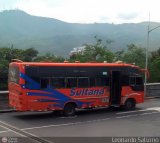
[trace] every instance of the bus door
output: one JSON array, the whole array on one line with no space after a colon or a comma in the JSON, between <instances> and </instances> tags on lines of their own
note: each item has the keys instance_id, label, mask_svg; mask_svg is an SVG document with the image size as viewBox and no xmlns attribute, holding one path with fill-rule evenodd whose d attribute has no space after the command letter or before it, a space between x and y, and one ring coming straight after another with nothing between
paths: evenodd
<instances>
[{"instance_id":1,"label":"bus door","mask_svg":"<svg viewBox=\"0 0 160 143\"><path fill-rule=\"evenodd\" d=\"M121 95L121 72L119 71L111 71L111 75L110 90L110 105L118 105L119 106L120 105Z\"/></svg>"}]
</instances>

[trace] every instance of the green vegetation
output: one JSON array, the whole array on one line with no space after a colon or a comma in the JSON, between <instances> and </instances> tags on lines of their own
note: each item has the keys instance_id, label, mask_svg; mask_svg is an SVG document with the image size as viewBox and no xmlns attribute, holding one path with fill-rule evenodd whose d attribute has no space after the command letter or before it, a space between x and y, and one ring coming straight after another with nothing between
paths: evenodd
<instances>
[{"instance_id":1,"label":"green vegetation","mask_svg":"<svg viewBox=\"0 0 160 143\"><path fill-rule=\"evenodd\" d=\"M62 62L65 60L72 62L78 61L83 62L101 62L105 61L110 62L122 61L126 63L129 63L137 65L144 69L145 65L145 49L134 44L131 44L127 45L127 50L121 50L116 52L112 52L107 46L111 43L107 41L105 46L102 40L95 37L97 43L93 44L86 44L82 50L77 52L77 53L72 54L67 60L63 57L59 56L54 56L56 55L49 53L44 54L46 55L39 55L38 51L33 48L30 48L25 50L21 49L13 48L13 46L9 47L4 47L0 48L0 89L7 89L7 84L8 66L12 59L19 59L26 62L38 62L42 61L51 62ZM156 51L154 51L149 54L149 69L151 77L149 81L150 82L160 82L160 71L160 48Z\"/></svg>"},{"instance_id":2,"label":"green vegetation","mask_svg":"<svg viewBox=\"0 0 160 143\"><path fill-rule=\"evenodd\" d=\"M96 43L94 44L85 44L85 46L84 50L81 51L72 55L69 60L72 62L73 61L77 61L77 60L81 62L93 61L93 62L97 61L95 62L104 62L102 61L112 62L114 58L114 53L110 51L106 45L103 45L102 40L97 38L95 35ZM110 41L107 41L106 44L110 44Z\"/></svg>"},{"instance_id":3,"label":"green vegetation","mask_svg":"<svg viewBox=\"0 0 160 143\"><path fill-rule=\"evenodd\" d=\"M124 62L134 64L142 68L146 67L145 66L145 49L141 47L139 47L134 44L131 44L126 46L128 47L126 51L122 50L115 53L116 60L120 60Z\"/></svg>"},{"instance_id":4,"label":"green vegetation","mask_svg":"<svg viewBox=\"0 0 160 143\"><path fill-rule=\"evenodd\" d=\"M150 81L153 82L160 82L160 47L158 50L151 52L151 54L149 62L150 75L151 77Z\"/></svg>"}]
</instances>

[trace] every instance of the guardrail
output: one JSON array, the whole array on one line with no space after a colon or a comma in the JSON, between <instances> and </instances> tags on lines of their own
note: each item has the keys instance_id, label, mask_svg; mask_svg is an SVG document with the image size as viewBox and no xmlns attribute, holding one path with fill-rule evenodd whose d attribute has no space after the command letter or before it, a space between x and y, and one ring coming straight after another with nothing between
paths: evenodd
<instances>
[{"instance_id":1,"label":"guardrail","mask_svg":"<svg viewBox=\"0 0 160 143\"><path fill-rule=\"evenodd\" d=\"M160 83L150 83L146 84L147 86L147 96L152 97L160 97Z\"/></svg>"},{"instance_id":2,"label":"guardrail","mask_svg":"<svg viewBox=\"0 0 160 143\"><path fill-rule=\"evenodd\" d=\"M147 86L147 97L154 97L152 98L156 97L160 97L160 83L148 83ZM6 91L0 91L0 110L12 109L9 107L9 102L8 104L9 99L8 94L10 92Z\"/></svg>"},{"instance_id":3,"label":"guardrail","mask_svg":"<svg viewBox=\"0 0 160 143\"><path fill-rule=\"evenodd\" d=\"M9 100L8 93L10 92L7 91L0 91L0 110L6 110L11 109L9 106L9 102L8 104Z\"/></svg>"},{"instance_id":4,"label":"guardrail","mask_svg":"<svg viewBox=\"0 0 160 143\"><path fill-rule=\"evenodd\" d=\"M10 92L8 91L0 91L0 94L8 94Z\"/></svg>"}]
</instances>

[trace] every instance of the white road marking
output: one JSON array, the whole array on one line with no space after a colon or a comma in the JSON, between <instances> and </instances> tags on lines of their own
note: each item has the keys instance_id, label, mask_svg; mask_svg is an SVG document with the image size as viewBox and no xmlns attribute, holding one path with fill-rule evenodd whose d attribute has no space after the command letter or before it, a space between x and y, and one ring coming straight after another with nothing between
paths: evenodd
<instances>
[{"instance_id":1,"label":"white road marking","mask_svg":"<svg viewBox=\"0 0 160 143\"><path fill-rule=\"evenodd\" d=\"M128 111L124 112L119 112L115 114L121 115L119 114L125 114L139 112L148 111L152 110L156 110L156 111L160 112L160 107L151 107L153 108L148 108L141 110Z\"/></svg>"},{"instance_id":2,"label":"white road marking","mask_svg":"<svg viewBox=\"0 0 160 143\"><path fill-rule=\"evenodd\" d=\"M7 132L9 131L8 128L5 127L1 125L0 126L1 127L7 130L3 131L0 131L0 133Z\"/></svg>"},{"instance_id":3,"label":"white road marking","mask_svg":"<svg viewBox=\"0 0 160 143\"><path fill-rule=\"evenodd\" d=\"M149 110L156 110L156 111L160 112L160 107L153 107L151 108L146 108Z\"/></svg>"},{"instance_id":4,"label":"white road marking","mask_svg":"<svg viewBox=\"0 0 160 143\"><path fill-rule=\"evenodd\" d=\"M129 115L116 117L118 119L131 117L139 116L139 114L135 114L133 115Z\"/></svg>"},{"instance_id":5,"label":"white road marking","mask_svg":"<svg viewBox=\"0 0 160 143\"><path fill-rule=\"evenodd\" d=\"M27 137L15 131L3 126L4 125L0 125L2 127L8 130L9 131L14 132L14 133L19 135L23 137ZM0 122L2 122L4 124L8 125L9 127L10 125L1 121ZM13 126L12 125L12 127L13 127ZM15 128L16 128L16 127L15 126Z\"/></svg>"},{"instance_id":6,"label":"white road marking","mask_svg":"<svg viewBox=\"0 0 160 143\"><path fill-rule=\"evenodd\" d=\"M28 137L24 135L13 130L3 126L4 125L1 125L2 127L10 131L15 132L15 133L20 135L24 137ZM6 124L6 125L14 128L18 130L22 130L18 128L5 122L1 121L0 120L1 123ZM35 135L27 132L24 133L29 134L33 136L37 137L39 137Z\"/></svg>"},{"instance_id":7,"label":"white road marking","mask_svg":"<svg viewBox=\"0 0 160 143\"><path fill-rule=\"evenodd\" d=\"M155 114L160 112L146 112L148 113L144 113L140 114L141 116L146 115Z\"/></svg>"},{"instance_id":8,"label":"white road marking","mask_svg":"<svg viewBox=\"0 0 160 143\"><path fill-rule=\"evenodd\" d=\"M129 111L121 112L115 113L119 115L121 114L125 114L138 112L147 111L147 109L143 109L145 110L139 110Z\"/></svg>"},{"instance_id":9,"label":"white road marking","mask_svg":"<svg viewBox=\"0 0 160 143\"><path fill-rule=\"evenodd\" d=\"M1 125L0 126L1 127L7 130L3 131L0 131L0 133L3 133L11 131L7 128Z\"/></svg>"},{"instance_id":10,"label":"white road marking","mask_svg":"<svg viewBox=\"0 0 160 143\"><path fill-rule=\"evenodd\" d=\"M23 135L23 134L16 131L13 130L15 129L10 129L6 127L5 127L2 125L0 125L2 127L10 131L16 133L14 134L18 134L23 137L28 137L30 136ZM15 128L17 130L21 130L22 132L22 130L16 127L6 123L7 122L4 122L0 120L0 124L1 123L8 126L9 127ZM32 136L33 137L35 137L40 138L34 134L27 132L23 131L23 133L25 133ZM45 141L49 143L53 143L51 141L43 139ZM32 140L37 141L32 138L29 139Z\"/></svg>"},{"instance_id":11,"label":"white road marking","mask_svg":"<svg viewBox=\"0 0 160 143\"><path fill-rule=\"evenodd\" d=\"M136 114L123 116L115 117L118 119L131 117L140 116L148 115L151 114L149 115L154 114L160 113L160 112L150 112L148 113Z\"/></svg>"},{"instance_id":12,"label":"white road marking","mask_svg":"<svg viewBox=\"0 0 160 143\"><path fill-rule=\"evenodd\" d=\"M63 124L59 124L55 125L57 124L43 126L36 127L26 128L21 129L22 131L36 129L44 128L55 127L65 126L74 125L83 124L87 123L91 123L96 122L109 120L111 118L106 118L102 119L92 120L81 122L76 122Z\"/></svg>"}]
</instances>

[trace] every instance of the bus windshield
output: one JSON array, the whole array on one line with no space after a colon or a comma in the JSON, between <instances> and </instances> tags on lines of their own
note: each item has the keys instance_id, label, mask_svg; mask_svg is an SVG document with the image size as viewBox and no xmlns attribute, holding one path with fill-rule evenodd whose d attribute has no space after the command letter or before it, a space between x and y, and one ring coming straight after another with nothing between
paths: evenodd
<instances>
[{"instance_id":1,"label":"bus windshield","mask_svg":"<svg viewBox=\"0 0 160 143\"><path fill-rule=\"evenodd\" d=\"M19 68L20 67L13 65L9 67L9 71L8 82L13 82L18 84L19 82Z\"/></svg>"}]
</instances>

